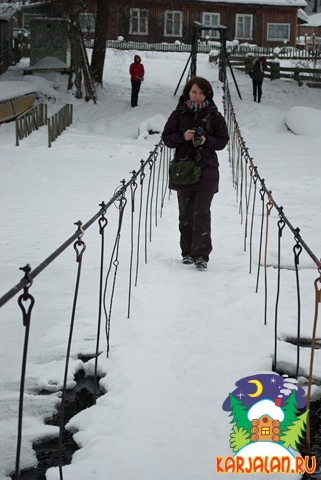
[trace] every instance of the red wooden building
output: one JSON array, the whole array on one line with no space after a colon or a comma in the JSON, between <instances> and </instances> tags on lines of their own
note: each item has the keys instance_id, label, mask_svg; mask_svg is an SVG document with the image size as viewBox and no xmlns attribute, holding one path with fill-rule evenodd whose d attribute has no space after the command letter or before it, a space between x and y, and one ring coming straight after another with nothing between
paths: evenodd
<instances>
[{"instance_id":1,"label":"red wooden building","mask_svg":"<svg viewBox=\"0 0 321 480\"><path fill-rule=\"evenodd\" d=\"M195 21L212 28L222 24L227 27L227 40L231 41L235 39L242 43L246 42L260 46L276 47L286 44L292 46L296 45L298 9L307 6L306 0L222 0L218 1L208 0L109 0L110 11L107 28L107 39L116 39L120 35L127 41L132 41L154 43L163 42L172 43L178 40L184 43L190 43L192 35L192 26ZM213 39L218 38L217 31L202 31L203 40L208 35Z\"/></svg>"}]
</instances>

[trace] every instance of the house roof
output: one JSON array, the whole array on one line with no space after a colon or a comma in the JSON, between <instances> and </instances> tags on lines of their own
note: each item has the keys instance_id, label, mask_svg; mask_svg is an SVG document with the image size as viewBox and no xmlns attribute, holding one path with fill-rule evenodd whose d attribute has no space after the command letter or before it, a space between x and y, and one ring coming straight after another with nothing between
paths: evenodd
<instances>
[{"instance_id":1,"label":"house roof","mask_svg":"<svg viewBox=\"0 0 321 480\"><path fill-rule=\"evenodd\" d=\"M19 11L19 6L17 6L17 4L4 3L0 3L0 19L7 20L8 20L15 14L18 9Z\"/></svg>"},{"instance_id":2,"label":"house roof","mask_svg":"<svg viewBox=\"0 0 321 480\"><path fill-rule=\"evenodd\" d=\"M248 412L248 418L251 422L254 419L260 419L264 415L268 415L273 419L278 420L282 422L284 418L284 412L280 407L276 406L274 402L269 399L264 399L259 401L250 408Z\"/></svg>"},{"instance_id":3,"label":"house roof","mask_svg":"<svg viewBox=\"0 0 321 480\"><path fill-rule=\"evenodd\" d=\"M316 27L320 27L321 25L321 13L318 13L308 16L308 22L307 26Z\"/></svg>"},{"instance_id":4,"label":"house roof","mask_svg":"<svg viewBox=\"0 0 321 480\"><path fill-rule=\"evenodd\" d=\"M238 4L257 5L280 6L288 6L300 8L300 7L304 7L308 6L306 0L218 0L196 0L199 1L211 3L225 3Z\"/></svg>"},{"instance_id":5,"label":"house roof","mask_svg":"<svg viewBox=\"0 0 321 480\"><path fill-rule=\"evenodd\" d=\"M305 11L300 8L298 11L298 18L300 22L300 23L305 24L307 24L309 21L309 17L305 12Z\"/></svg>"}]
</instances>

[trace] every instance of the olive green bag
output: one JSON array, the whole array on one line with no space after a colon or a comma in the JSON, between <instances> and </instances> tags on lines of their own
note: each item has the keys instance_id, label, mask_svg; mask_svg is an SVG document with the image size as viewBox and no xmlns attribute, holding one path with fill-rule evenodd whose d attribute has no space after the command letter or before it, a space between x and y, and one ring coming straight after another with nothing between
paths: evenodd
<instances>
[{"instance_id":1,"label":"olive green bag","mask_svg":"<svg viewBox=\"0 0 321 480\"><path fill-rule=\"evenodd\" d=\"M173 183L180 185L191 185L198 182L200 178L201 174L201 167L195 161L189 160L185 160L175 161L175 160L170 163L169 170L170 177Z\"/></svg>"},{"instance_id":2,"label":"olive green bag","mask_svg":"<svg viewBox=\"0 0 321 480\"><path fill-rule=\"evenodd\" d=\"M191 160L183 160L175 161L175 159L170 163L169 168L169 174L170 178L174 184L183 185L191 185L196 183L199 181L201 174L201 168L198 162L201 156L200 152L202 151L202 148L198 148L198 150L195 161ZM211 119L211 113L208 113L206 117L206 130L208 133L210 129Z\"/></svg>"}]
</instances>

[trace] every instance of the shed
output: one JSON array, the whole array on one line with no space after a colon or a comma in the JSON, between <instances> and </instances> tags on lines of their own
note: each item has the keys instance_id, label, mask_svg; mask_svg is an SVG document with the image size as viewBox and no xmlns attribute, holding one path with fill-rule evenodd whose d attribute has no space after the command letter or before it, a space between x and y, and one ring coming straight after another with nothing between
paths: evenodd
<instances>
[{"instance_id":1,"label":"shed","mask_svg":"<svg viewBox=\"0 0 321 480\"><path fill-rule=\"evenodd\" d=\"M69 41L68 34L69 21L61 18L48 18L44 17L42 18L33 18L30 23L31 36L30 59L30 66L35 65L40 60L46 57L52 57L56 58L65 64L69 63L68 54Z\"/></svg>"}]
</instances>

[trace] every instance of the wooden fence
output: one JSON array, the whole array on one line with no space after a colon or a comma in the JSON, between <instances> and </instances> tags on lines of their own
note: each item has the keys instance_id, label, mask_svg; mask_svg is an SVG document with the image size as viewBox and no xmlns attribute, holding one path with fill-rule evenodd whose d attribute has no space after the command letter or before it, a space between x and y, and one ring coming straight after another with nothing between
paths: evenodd
<instances>
[{"instance_id":1,"label":"wooden fence","mask_svg":"<svg viewBox=\"0 0 321 480\"><path fill-rule=\"evenodd\" d=\"M302 85L304 81L310 88L321 88L321 68L287 67L282 67L278 61L275 60L270 62L268 60L266 63L267 68L264 77L273 80L283 78L288 78L298 82L299 85ZM237 69L248 73L251 67L252 58L232 56L230 59L231 66Z\"/></svg>"},{"instance_id":2,"label":"wooden fence","mask_svg":"<svg viewBox=\"0 0 321 480\"><path fill-rule=\"evenodd\" d=\"M47 120L48 130L48 147L51 147L52 142L56 140L66 128L72 124L73 105L67 104L56 113Z\"/></svg>"},{"instance_id":3,"label":"wooden fence","mask_svg":"<svg viewBox=\"0 0 321 480\"><path fill-rule=\"evenodd\" d=\"M130 42L109 40L107 43L107 47L123 50L153 51L172 52L191 52L191 44L175 43L157 43L151 44L143 42ZM300 50L293 47L281 47L276 55L280 58L297 59L321 59L321 38L320 43L316 42L314 50L309 46L305 49ZM240 44L240 45L228 43L227 50L230 55L245 55L250 52L259 56L276 57L275 48L261 47ZM210 54L211 51L219 51L221 46L219 42L210 42L209 40L208 44L204 43L198 43L198 53L206 53ZM93 41L90 41L85 43L88 48L93 47Z\"/></svg>"},{"instance_id":4,"label":"wooden fence","mask_svg":"<svg viewBox=\"0 0 321 480\"><path fill-rule=\"evenodd\" d=\"M40 104L31 108L24 113L17 117L15 121L16 133L16 146L19 146L19 141L28 136L34 131L39 129L42 126L47 124L47 104Z\"/></svg>"}]
</instances>

